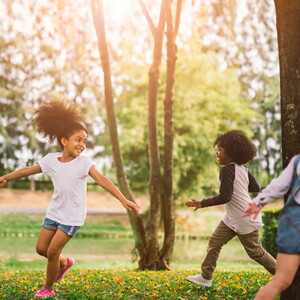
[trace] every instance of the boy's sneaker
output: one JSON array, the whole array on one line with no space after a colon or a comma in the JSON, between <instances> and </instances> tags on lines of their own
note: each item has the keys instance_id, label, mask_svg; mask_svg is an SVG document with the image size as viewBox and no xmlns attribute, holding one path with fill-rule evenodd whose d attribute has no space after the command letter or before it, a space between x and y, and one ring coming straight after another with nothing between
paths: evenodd
<instances>
[{"instance_id":1,"label":"boy's sneaker","mask_svg":"<svg viewBox=\"0 0 300 300\"><path fill-rule=\"evenodd\" d=\"M203 278L201 274L197 274L199 275L185 277L187 278L185 279L195 284L202 285L202 286L211 287L212 285L212 279L210 280L206 280L208 279Z\"/></svg>"},{"instance_id":2,"label":"boy's sneaker","mask_svg":"<svg viewBox=\"0 0 300 300\"><path fill-rule=\"evenodd\" d=\"M34 296L37 297L48 297L53 295L56 293L52 290L46 289L47 288L42 288L41 290L37 292Z\"/></svg>"},{"instance_id":3,"label":"boy's sneaker","mask_svg":"<svg viewBox=\"0 0 300 300\"><path fill-rule=\"evenodd\" d=\"M67 264L65 268L59 271L57 276L56 277L54 282L56 283L57 282L61 281L63 278L68 269L72 267L72 266L75 262L76 261L72 258L67 258Z\"/></svg>"}]
</instances>

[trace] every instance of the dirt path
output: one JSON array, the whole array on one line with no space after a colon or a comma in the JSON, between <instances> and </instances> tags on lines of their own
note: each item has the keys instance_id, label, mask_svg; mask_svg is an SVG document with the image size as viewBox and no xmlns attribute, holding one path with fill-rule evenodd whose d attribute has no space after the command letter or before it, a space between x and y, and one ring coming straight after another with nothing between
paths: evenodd
<instances>
[{"instance_id":1,"label":"dirt path","mask_svg":"<svg viewBox=\"0 0 300 300\"><path fill-rule=\"evenodd\" d=\"M0 191L0 208L3 211L13 208L16 210L23 208L28 209L35 209L38 211L45 211L49 204L50 204L52 193L51 191L38 191L18 190L3 188ZM88 192L87 195L87 207L88 211L102 211L120 213L125 213L126 211L117 199L116 199L108 193ZM144 211L148 205L148 201L145 196L135 200Z\"/></svg>"}]
</instances>

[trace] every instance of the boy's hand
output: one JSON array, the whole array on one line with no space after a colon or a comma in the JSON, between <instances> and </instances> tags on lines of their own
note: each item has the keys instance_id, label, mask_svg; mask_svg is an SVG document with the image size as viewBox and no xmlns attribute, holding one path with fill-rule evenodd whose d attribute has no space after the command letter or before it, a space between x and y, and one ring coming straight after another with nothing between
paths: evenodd
<instances>
[{"instance_id":1,"label":"boy's hand","mask_svg":"<svg viewBox=\"0 0 300 300\"><path fill-rule=\"evenodd\" d=\"M202 208L201 203L201 202L194 199L190 199L193 201L186 202L185 206L186 205L188 207L195 207L195 211L196 210L200 208Z\"/></svg>"},{"instance_id":2,"label":"boy's hand","mask_svg":"<svg viewBox=\"0 0 300 300\"><path fill-rule=\"evenodd\" d=\"M250 203L249 204L248 210L247 208L244 212L243 218L244 217L249 216L253 214L254 214L253 220L255 220L256 219L258 215L261 210L262 209L253 202L252 202Z\"/></svg>"},{"instance_id":3,"label":"boy's hand","mask_svg":"<svg viewBox=\"0 0 300 300\"><path fill-rule=\"evenodd\" d=\"M126 200L121 201L122 204L127 210L132 211L133 208L135 212L139 214L142 213L141 208L135 203L129 200L125 199Z\"/></svg>"},{"instance_id":4,"label":"boy's hand","mask_svg":"<svg viewBox=\"0 0 300 300\"><path fill-rule=\"evenodd\" d=\"M7 180L3 177L5 176L1 176L0 179L0 187L3 187L7 182Z\"/></svg>"}]
</instances>

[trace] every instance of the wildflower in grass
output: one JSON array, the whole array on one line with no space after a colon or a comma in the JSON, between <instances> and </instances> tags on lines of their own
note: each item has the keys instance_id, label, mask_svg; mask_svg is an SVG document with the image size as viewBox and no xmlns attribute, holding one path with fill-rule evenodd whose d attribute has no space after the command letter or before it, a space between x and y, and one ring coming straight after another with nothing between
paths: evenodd
<instances>
[{"instance_id":1,"label":"wildflower in grass","mask_svg":"<svg viewBox=\"0 0 300 300\"><path fill-rule=\"evenodd\" d=\"M235 299L248 300L253 299L254 295L261 285L265 284L270 278L267 273L259 271L250 272L245 272L241 282L231 282L225 287L219 288L219 283L224 283L229 279L233 280L238 272L216 272L217 284L211 289L195 286L190 286L184 279L190 270L185 269L172 273L166 272L164 276L155 272L139 271L137 274L135 271L120 269L112 270L90 270L83 272L75 269L69 277L69 284L63 281L58 284L58 289L53 300L78 300L87 299L95 300L99 299L112 300L131 300L140 299L163 300L214 300ZM37 283L36 278L43 280L42 273L38 272L34 273L30 272L15 272L4 278L18 284L13 287L9 284L0 284L0 298L12 300L31 299L32 290L37 291ZM21 288L25 292L17 298L16 295ZM253 279L253 283L250 288L247 282ZM124 284L118 284L117 281L124 281ZM3 273L0 273L1 282ZM107 278L106 282L102 278ZM260 285L257 284L259 278ZM68 293L64 292L68 288ZM126 284L130 282L130 285Z\"/></svg>"},{"instance_id":2,"label":"wildflower in grass","mask_svg":"<svg viewBox=\"0 0 300 300\"><path fill-rule=\"evenodd\" d=\"M115 282L120 285L124 285L125 281L123 280L118 280L120 281Z\"/></svg>"}]
</instances>

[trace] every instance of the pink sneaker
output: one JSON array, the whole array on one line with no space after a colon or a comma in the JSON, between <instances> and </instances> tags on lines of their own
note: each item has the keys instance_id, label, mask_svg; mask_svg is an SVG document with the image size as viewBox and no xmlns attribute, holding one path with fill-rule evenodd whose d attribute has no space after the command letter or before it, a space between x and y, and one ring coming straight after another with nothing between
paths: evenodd
<instances>
[{"instance_id":1,"label":"pink sneaker","mask_svg":"<svg viewBox=\"0 0 300 300\"><path fill-rule=\"evenodd\" d=\"M41 290L37 292L34 296L37 297L48 297L53 295L56 293L52 290L49 290L45 288L42 288Z\"/></svg>"},{"instance_id":2,"label":"pink sneaker","mask_svg":"<svg viewBox=\"0 0 300 300\"><path fill-rule=\"evenodd\" d=\"M65 268L59 271L57 276L56 277L54 282L58 282L62 280L64 276L68 269L72 267L72 266L75 262L76 261L72 258L67 258L67 264Z\"/></svg>"}]
</instances>

